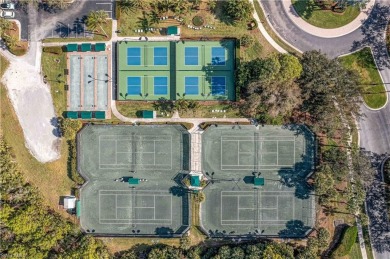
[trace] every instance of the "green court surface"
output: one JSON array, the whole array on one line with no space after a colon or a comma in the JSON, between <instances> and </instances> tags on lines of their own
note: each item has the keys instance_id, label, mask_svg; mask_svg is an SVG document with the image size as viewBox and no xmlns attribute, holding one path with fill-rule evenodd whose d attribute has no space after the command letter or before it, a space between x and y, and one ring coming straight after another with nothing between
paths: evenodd
<instances>
[{"instance_id":1,"label":"green court surface","mask_svg":"<svg viewBox=\"0 0 390 259\"><path fill-rule=\"evenodd\" d=\"M180 189L174 179L181 170L188 170L189 138L188 132L180 126L126 126L88 125L78 134L78 169L89 182L81 188L81 212L80 219L82 228L89 233L108 235L165 236L172 236L181 235L189 225L188 196L184 191ZM132 182L131 178L141 179Z\"/></svg>"},{"instance_id":2,"label":"green court surface","mask_svg":"<svg viewBox=\"0 0 390 259\"><path fill-rule=\"evenodd\" d=\"M235 41L231 40L209 41L189 41L168 42L120 41L117 46L118 52L118 100L157 100L161 98L173 100L185 97L186 99L199 100L235 100L235 86L234 82L235 56Z\"/></svg>"},{"instance_id":3,"label":"green court surface","mask_svg":"<svg viewBox=\"0 0 390 259\"><path fill-rule=\"evenodd\" d=\"M202 206L201 212L202 224L205 232L214 237L229 235L299 237L305 236L313 227L315 215L314 198L312 191L306 182L306 177L313 169L315 142L312 134L303 126L292 125L283 127L279 126L226 126L221 125L217 127L211 126L202 134L202 161L203 169L212 183L205 188L206 199ZM264 185L255 185L255 178L264 178Z\"/></svg>"}]
</instances>

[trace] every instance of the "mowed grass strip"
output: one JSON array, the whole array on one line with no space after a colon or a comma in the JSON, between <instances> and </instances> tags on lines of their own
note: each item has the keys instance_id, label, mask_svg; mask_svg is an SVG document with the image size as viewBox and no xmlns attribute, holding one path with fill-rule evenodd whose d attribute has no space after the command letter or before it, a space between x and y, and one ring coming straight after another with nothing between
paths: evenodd
<instances>
[{"instance_id":1,"label":"mowed grass strip","mask_svg":"<svg viewBox=\"0 0 390 259\"><path fill-rule=\"evenodd\" d=\"M354 20L360 13L359 6L355 5L351 5L346 8L344 12L340 13L334 12L330 10L323 10L320 6L316 4L314 0L292 0L293 7L300 17L309 23L317 27L322 28L329 29L341 27L348 24Z\"/></svg>"},{"instance_id":2,"label":"mowed grass strip","mask_svg":"<svg viewBox=\"0 0 390 259\"><path fill-rule=\"evenodd\" d=\"M363 86L363 92L362 94L364 101L368 107L375 109L380 108L384 106L387 100L387 95L381 78L375 63L371 52L369 48L364 48L364 49L349 55L340 58L343 65L348 68L356 70L359 74L361 78L361 83Z\"/></svg>"},{"instance_id":3,"label":"mowed grass strip","mask_svg":"<svg viewBox=\"0 0 390 259\"><path fill-rule=\"evenodd\" d=\"M297 56L301 56L301 53L300 53L296 50L283 41L273 30L270 26L266 20L265 14L264 13L258 1L260 0L255 0L254 3L254 7L265 29L273 40L281 47L288 52ZM261 34L260 31L259 34Z\"/></svg>"},{"instance_id":4,"label":"mowed grass strip","mask_svg":"<svg viewBox=\"0 0 390 259\"><path fill-rule=\"evenodd\" d=\"M46 76L47 84L49 84L51 93L57 116L61 116L63 112L67 110L67 99L66 92L64 86L66 81L66 77L64 74L66 67L66 54L62 51L61 47L44 47L43 49L41 61L43 76Z\"/></svg>"},{"instance_id":5,"label":"mowed grass strip","mask_svg":"<svg viewBox=\"0 0 390 259\"><path fill-rule=\"evenodd\" d=\"M15 156L14 159L23 173L26 181L37 187L44 197L44 203L64 216L69 217L70 215L58 207L60 196L69 195L74 184L67 175L67 162L68 152L66 143L63 142L61 146L61 158L53 162L43 164L37 161L26 148L23 131L20 125L11 103L7 95L7 88L2 84L0 84L1 89L1 126L0 133L12 149ZM1 55L1 77L5 69L4 64L8 64Z\"/></svg>"}]
</instances>

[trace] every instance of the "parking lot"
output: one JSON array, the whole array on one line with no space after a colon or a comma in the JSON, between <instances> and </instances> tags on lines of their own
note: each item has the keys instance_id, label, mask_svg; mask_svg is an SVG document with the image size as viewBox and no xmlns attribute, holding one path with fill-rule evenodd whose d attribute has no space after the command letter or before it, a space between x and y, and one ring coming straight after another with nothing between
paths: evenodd
<instances>
[{"instance_id":1,"label":"parking lot","mask_svg":"<svg viewBox=\"0 0 390 259\"><path fill-rule=\"evenodd\" d=\"M37 6L29 6L16 3L15 10L15 19L20 21L22 29L21 32L21 36L22 40L31 40L31 33L36 33L34 39L40 40L46 38L68 38L75 38L91 36L86 29L85 21L88 14L92 11L103 10L107 13L109 18L113 17L115 8L114 7L114 0L77 0L64 10L49 8L45 4L40 4Z\"/></svg>"}]
</instances>

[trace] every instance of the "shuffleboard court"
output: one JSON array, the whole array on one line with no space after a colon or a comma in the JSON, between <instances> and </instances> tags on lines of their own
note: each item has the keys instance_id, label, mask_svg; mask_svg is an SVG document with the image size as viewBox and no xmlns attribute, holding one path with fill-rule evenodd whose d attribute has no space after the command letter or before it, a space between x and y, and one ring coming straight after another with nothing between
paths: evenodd
<instances>
[{"instance_id":1,"label":"shuffleboard court","mask_svg":"<svg viewBox=\"0 0 390 259\"><path fill-rule=\"evenodd\" d=\"M182 170L188 170L189 160L189 134L182 126L140 126L120 125L116 126L106 125L88 125L83 128L77 137L78 145L78 170L89 181L81 190L81 214L80 219L83 230L98 234L121 235L138 235L179 236L186 230L189 225L188 195L177 184L174 179Z\"/></svg>"},{"instance_id":2,"label":"shuffleboard court","mask_svg":"<svg viewBox=\"0 0 390 259\"><path fill-rule=\"evenodd\" d=\"M73 110L77 110L80 108L81 98L80 94L81 88L81 60L79 55L74 55L70 56L70 90L70 109Z\"/></svg>"},{"instance_id":3,"label":"shuffleboard court","mask_svg":"<svg viewBox=\"0 0 390 259\"><path fill-rule=\"evenodd\" d=\"M201 209L203 230L211 236L237 236L256 235L301 237L306 235L314 225L315 212L314 199L311 189L306 180L306 176L313 171L314 153L314 136L303 126L298 125L278 126L259 126L261 127L239 125L231 126L218 125L218 127L210 126L202 135L202 166L205 173L211 182L205 189L206 199Z\"/></svg>"}]
</instances>

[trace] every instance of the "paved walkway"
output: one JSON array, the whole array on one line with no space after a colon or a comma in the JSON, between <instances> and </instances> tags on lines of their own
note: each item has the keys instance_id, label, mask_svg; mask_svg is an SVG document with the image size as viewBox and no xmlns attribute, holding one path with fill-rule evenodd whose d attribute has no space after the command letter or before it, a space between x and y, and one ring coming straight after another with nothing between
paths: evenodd
<instances>
[{"instance_id":1,"label":"paved walkway","mask_svg":"<svg viewBox=\"0 0 390 259\"><path fill-rule=\"evenodd\" d=\"M363 22L367 20L375 3L375 0L369 0L365 7L361 12L353 21L346 25L338 28L332 29L326 29L317 27L310 24L300 17L297 13L292 5L291 0L281 0L282 5L291 21L297 26L304 31L313 35L324 38L335 38L346 35L352 32L361 27Z\"/></svg>"},{"instance_id":2,"label":"paved walkway","mask_svg":"<svg viewBox=\"0 0 390 259\"><path fill-rule=\"evenodd\" d=\"M287 51L283 49L280 45L276 43L273 39L268 33L263 25L263 22L265 21L261 21L256 11L254 10L253 16L257 22L258 24L258 29L259 29L261 33L266 39L278 52L283 53L287 53ZM253 6L253 2L258 0L250 0ZM259 1L260 5L262 4Z\"/></svg>"}]
</instances>

